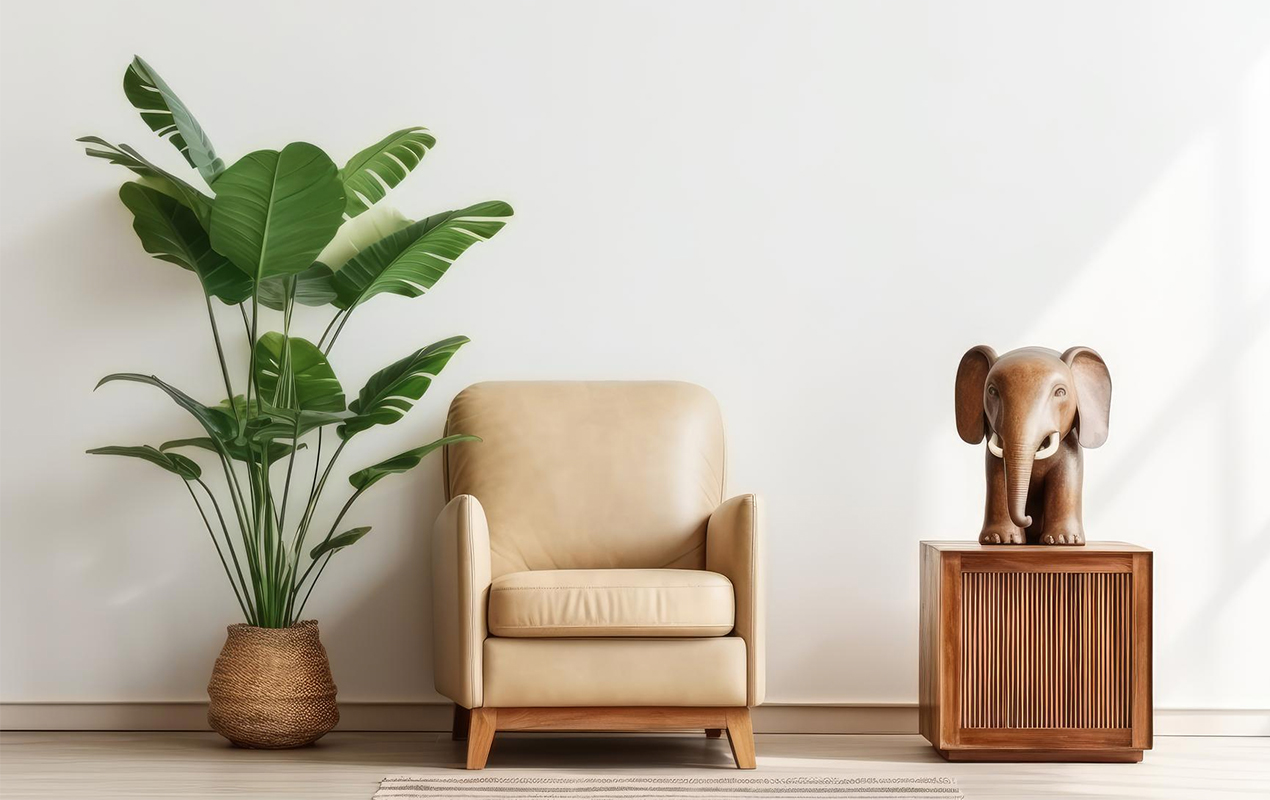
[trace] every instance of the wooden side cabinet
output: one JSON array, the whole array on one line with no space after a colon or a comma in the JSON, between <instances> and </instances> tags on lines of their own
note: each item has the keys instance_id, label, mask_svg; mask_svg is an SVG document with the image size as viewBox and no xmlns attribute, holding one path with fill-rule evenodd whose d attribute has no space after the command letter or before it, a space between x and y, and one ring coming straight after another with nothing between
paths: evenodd
<instances>
[{"instance_id":1,"label":"wooden side cabinet","mask_svg":"<svg viewBox=\"0 0 1270 800\"><path fill-rule=\"evenodd\" d=\"M949 761L1070 761L1137 762L1152 745L1152 553L1144 548L1117 542L1090 543L1082 547L1027 545L988 546L962 542L923 542L921 546L921 588L919 686L921 734Z\"/></svg>"}]
</instances>

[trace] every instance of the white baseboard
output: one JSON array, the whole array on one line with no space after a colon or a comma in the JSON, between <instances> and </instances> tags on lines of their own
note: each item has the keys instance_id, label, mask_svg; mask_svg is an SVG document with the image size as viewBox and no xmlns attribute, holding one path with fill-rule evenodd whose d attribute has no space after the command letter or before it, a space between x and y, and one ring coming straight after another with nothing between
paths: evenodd
<instances>
[{"instance_id":1,"label":"white baseboard","mask_svg":"<svg viewBox=\"0 0 1270 800\"><path fill-rule=\"evenodd\" d=\"M0 730L41 730L208 731L206 702L168 703L0 703ZM866 734L917 734L918 717L916 704L864 704L842 705L772 704L754 709L754 728L757 733ZM339 731L446 731L451 723L452 706L447 704L342 702ZM1224 736L1270 736L1270 710L1158 709L1155 715L1156 735Z\"/></svg>"},{"instance_id":2,"label":"white baseboard","mask_svg":"<svg viewBox=\"0 0 1270 800\"><path fill-rule=\"evenodd\" d=\"M1157 709L1154 716L1154 732L1158 735L1215 736L1270 736L1270 709Z\"/></svg>"},{"instance_id":3,"label":"white baseboard","mask_svg":"<svg viewBox=\"0 0 1270 800\"><path fill-rule=\"evenodd\" d=\"M0 703L0 730L177 731L208 731L207 702L138 702L130 703ZM341 719L337 729L355 731L440 731L449 729L452 718L452 706L432 703L379 703L341 702L339 706Z\"/></svg>"}]
</instances>

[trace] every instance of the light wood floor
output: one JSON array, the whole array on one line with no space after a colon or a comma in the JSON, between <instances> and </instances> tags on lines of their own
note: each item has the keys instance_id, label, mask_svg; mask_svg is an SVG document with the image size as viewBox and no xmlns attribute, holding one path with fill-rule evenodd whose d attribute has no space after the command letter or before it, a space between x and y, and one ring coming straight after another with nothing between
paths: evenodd
<instances>
[{"instance_id":1,"label":"light wood floor","mask_svg":"<svg viewBox=\"0 0 1270 800\"><path fill-rule=\"evenodd\" d=\"M382 777L442 771L460 775L464 749L442 733L333 733L312 747L290 751L248 751L233 748L211 733L8 733L0 734L0 796L8 800L27 798L238 798L314 800L321 798L368 800ZM1270 797L1270 738L1215 738L1159 737L1142 764L948 764L939 759L919 736L757 735L758 772L746 774L874 776L949 775L956 777L967 798L1171 798ZM500 734L495 743L487 773L532 771L541 775L653 774L683 776L732 773L727 741L687 735L660 736Z\"/></svg>"}]
</instances>

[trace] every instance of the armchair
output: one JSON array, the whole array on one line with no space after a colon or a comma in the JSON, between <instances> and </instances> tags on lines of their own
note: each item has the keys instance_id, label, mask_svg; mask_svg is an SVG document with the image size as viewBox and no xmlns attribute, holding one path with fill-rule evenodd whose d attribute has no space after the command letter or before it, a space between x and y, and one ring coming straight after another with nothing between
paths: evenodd
<instances>
[{"instance_id":1,"label":"armchair","mask_svg":"<svg viewBox=\"0 0 1270 800\"><path fill-rule=\"evenodd\" d=\"M614 731L704 729L708 737L727 733L738 768L756 766L749 708L761 704L764 693L764 629L761 537L756 496L744 495L723 502L725 478L723 426L716 401L701 387L673 382L507 382L475 384L458 395L450 407L446 430L481 435L483 443L447 447L444 457L447 504L435 524L432 547L435 685L438 692L456 702L454 737L468 739L467 768L484 768L496 730Z\"/></svg>"}]
</instances>

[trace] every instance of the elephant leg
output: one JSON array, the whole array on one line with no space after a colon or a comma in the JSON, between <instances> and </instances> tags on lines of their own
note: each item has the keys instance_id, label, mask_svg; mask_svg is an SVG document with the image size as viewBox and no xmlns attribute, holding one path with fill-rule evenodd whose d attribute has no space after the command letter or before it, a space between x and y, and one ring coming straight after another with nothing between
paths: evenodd
<instances>
[{"instance_id":1,"label":"elephant leg","mask_svg":"<svg viewBox=\"0 0 1270 800\"><path fill-rule=\"evenodd\" d=\"M1085 545L1085 536L1082 519L1083 458L1079 446L1072 442L1064 442L1062 449L1054 457L1058 460L1046 476L1044 488L1044 520L1038 540L1041 545Z\"/></svg>"},{"instance_id":2,"label":"elephant leg","mask_svg":"<svg viewBox=\"0 0 1270 800\"><path fill-rule=\"evenodd\" d=\"M1025 530L1015 525L1010 517L1007 497L1004 461L988 452L985 447L986 461L986 481L987 485L984 522L979 539L980 544L1026 544Z\"/></svg>"}]
</instances>

